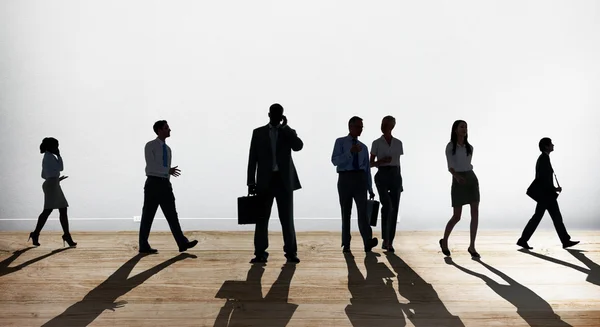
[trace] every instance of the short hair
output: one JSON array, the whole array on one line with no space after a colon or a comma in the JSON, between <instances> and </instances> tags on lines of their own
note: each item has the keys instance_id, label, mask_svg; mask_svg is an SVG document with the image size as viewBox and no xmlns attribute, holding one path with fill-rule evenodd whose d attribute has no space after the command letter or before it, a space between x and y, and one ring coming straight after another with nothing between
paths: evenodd
<instances>
[{"instance_id":1,"label":"short hair","mask_svg":"<svg viewBox=\"0 0 600 327\"><path fill-rule=\"evenodd\" d=\"M389 115L385 116L382 120L382 122L389 121L395 124L396 122L396 121L395 117L391 116L392 115Z\"/></svg>"},{"instance_id":2,"label":"short hair","mask_svg":"<svg viewBox=\"0 0 600 327\"><path fill-rule=\"evenodd\" d=\"M160 121L156 121L153 126L153 129L156 134L158 134L158 130L162 129L167 123L167 121L165 120L158 120Z\"/></svg>"},{"instance_id":3,"label":"short hair","mask_svg":"<svg viewBox=\"0 0 600 327\"><path fill-rule=\"evenodd\" d=\"M53 148L58 147L58 140L52 137L47 137L43 139L41 144L40 145L40 153L42 153L42 154Z\"/></svg>"},{"instance_id":4,"label":"short hair","mask_svg":"<svg viewBox=\"0 0 600 327\"><path fill-rule=\"evenodd\" d=\"M349 119L348 124L349 127L354 124L358 122L363 120L363 119L357 116L354 116Z\"/></svg>"},{"instance_id":5,"label":"short hair","mask_svg":"<svg viewBox=\"0 0 600 327\"><path fill-rule=\"evenodd\" d=\"M279 103L275 103L271 105L269 109L269 113L280 115L283 114L284 109L283 108Z\"/></svg>"},{"instance_id":6,"label":"short hair","mask_svg":"<svg viewBox=\"0 0 600 327\"><path fill-rule=\"evenodd\" d=\"M545 138L540 139L538 146L540 151L543 152L546 150L546 147L551 145L552 143L551 139L547 137L543 137Z\"/></svg>"}]
</instances>

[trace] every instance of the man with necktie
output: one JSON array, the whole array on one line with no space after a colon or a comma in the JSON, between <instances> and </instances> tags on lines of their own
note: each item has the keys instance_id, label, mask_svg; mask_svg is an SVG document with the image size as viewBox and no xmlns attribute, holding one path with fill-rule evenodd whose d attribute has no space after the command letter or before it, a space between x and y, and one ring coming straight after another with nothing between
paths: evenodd
<instances>
[{"instance_id":1,"label":"man with necktie","mask_svg":"<svg viewBox=\"0 0 600 327\"><path fill-rule=\"evenodd\" d=\"M175 204L175 199L170 181L170 175L176 177L180 176L180 171L176 166L171 168L171 163L172 155L170 147L166 145L166 138L170 136L170 128L166 120L160 120L155 123L153 128L158 137L153 140L148 142L145 146L145 158L146 166L145 171L147 177L144 188L144 203L142 212L139 236L139 253L157 253L158 251L149 245L148 239L152 224L159 205L167 221L173 236L181 253L194 246L199 242L196 240L190 241L184 236L179 222Z\"/></svg>"},{"instance_id":2,"label":"man with necktie","mask_svg":"<svg viewBox=\"0 0 600 327\"><path fill-rule=\"evenodd\" d=\"M371 199L375 197L372 187L369 153L367 146L358 140L363 130L363 123L362 118L355 116L348 121L349 133L347 136L337 138L335 142L331 160L339 175L337 185L342 217L342 245L344 253L350 253L350 243L351 239L350 228L350 222L353 199L356 204L358 216L358 224L360 233L362 237L365 252L371 252L372 248L376 246L378 241L372 234L372 229L369 223L367 211L367 190Z\"/></svg>"},{"instance_id":3,"label":"man with necktie","mask_svg":"<svg viewBox=\"0 0 600 327\"><path fill-rule=\"evenodd\" d=\"M273 201L276 200L283 235L284 245L283 249L288 263L299 263L300 261L297 255L297 247L293 209L293 192L301 188L297 172L292 157L292 151L300 151L303 147L303 142L297 135L296 131L287 125L287 119L283 114L284 108L276 102L269 107L269 123L253 130L250 147L247 175L248 194L257 194L265 199L266 215L263 219L259 219L256 224L254 237L255 257L249 262L254 263L266 263L268 258L268 227Z\"/></svg>"}]
</instances>

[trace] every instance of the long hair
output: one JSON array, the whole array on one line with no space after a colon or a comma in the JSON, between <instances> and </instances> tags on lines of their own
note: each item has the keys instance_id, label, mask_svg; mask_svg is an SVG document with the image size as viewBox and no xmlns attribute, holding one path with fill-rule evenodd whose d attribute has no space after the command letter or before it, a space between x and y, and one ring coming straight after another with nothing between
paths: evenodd
<instances>
[{"instance_id":1,"label":"long hair","mask_svg":"<svg viewBox=\"0 0 600 327\"><path fill-rule=\"evenodd\" d=\"M457 144L458 138L456 131L460 123L467 123L463 120L457 120L453 123L451 133L451 142L453 146L452 149L452 155L455 155L456 151ZM467 156L471 155L472 153L472 147L468 141L468 133L467 133L464 138L464 143L466 147Z\"/></svg>"},{"instance_id":2,"label":"long hair","mask_svg":"<svg viewBox=\"0 0 600 327\"><path fill-rule=\"evenodd\" d=\"M58 140L52 137L47 137L43 139L41 144L40 145L40 153L42 153L42 154L48 151L58 148Z\"/></svg>"}]
</instances>

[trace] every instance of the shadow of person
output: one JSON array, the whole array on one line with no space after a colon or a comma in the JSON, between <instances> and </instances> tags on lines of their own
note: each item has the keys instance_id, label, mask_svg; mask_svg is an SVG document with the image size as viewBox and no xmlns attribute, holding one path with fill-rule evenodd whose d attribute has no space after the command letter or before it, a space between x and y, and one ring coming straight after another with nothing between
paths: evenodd
<instances>
[{"instance_id":1,"label":"shadow of person","mask_svg":"<svg viewBox=\"0 0 600 327\"><path fill-rule=\"evenodd\" d=\"M227 300L219 312L213 327L242 326L255 326L284 327L289 323L298 306L297 304L288 303L290 284L296 269L296 264L284 264L278 277L266 295L262 297L262 278L264 271L265 264L253 264L248 271L246 281L226 280L214 297Z\"/></svg>"},{"instance_id":2,"label":"shadow of person","mask_svg":"<svg viewBox=\"0 0 600 327\"><path fill-rule=\"evenodd\" d=\"M158 265L131 277L129 275L135 266L145 254L138 254L130 259L120 267L102 283L92 290L80 301L67 308L63 313L47 322L41 327L86 326L93 322L105 310L114 310L123 306L128 302L124 301L115 302L117 298L121 297L143 283L151 277L176 262L189 258L196 258L196 256L187 253L183 253L163 262Z\"/></svg>"},{"instance_id":3,"label":"shadow of person","mask_svg":"<svg viewBox=\"0 0 600 327\"><path fill-rule=\"evenodd\" d=\"M453 266L466 273L481 279L495 292L507 301L517 308L517 312L530 326L551 327L572 327L571 325L561 320L560 316L558 316L547 302L533 291L516 281L500 271L478 259L473 259L498 276L507 282L509 285L504 285L497 282L485 275L473 271L454 263L450 257L445 258L446 263Z\"/></svg>"},{"instance_id":4,"label":"shadow of person","mask_svg":"<svg viewBox=\"0 0 600 327\"><path fill-rule=\"evenodd\" d=\"M571 263L565 261L541 254L525 249L519 249L518 251L547 261L565 266L574 269L583 273L587 275L586 281L593 284L600 286L600 265L599 265L591 260L585 255L583 250L579 250L567 249L568 252L588 267L587 269Z\"/></svg>"},{"instance_id":5,"label":"shadow of person","mask_svg":"<svg viewBox=\"0 0 600 327\"><path fill-rule=\"evenodd\" d=\"M378 262L377 258L379 254L371 252L365 254L364 262L366 270L366 277L363 276L356 263L352 254L344 253L348 271L348 288L352 296L350 300L351 304L345 307L345 311L350 321L354 327L390 326L399 327L406 325L405 317L402 313L402 306L399 302L396 292L393 286L394 273L383 263Z\"/></svg>"},{"instance_id":6,"label":"shadow of person","mask_svg":"<svg viewBox=\"0 0 600 327\"><path fill-rule=\"evenodd\" d=\"M386 256L392 268L398 277L398 290L400 295L410 301L402 307L407 317L416 327L423 326L431 326L464 327L465 325L459 317L451 314L441 300L432 285L428 283L402 259L395 254L387 252Z\"/></svg>"},{"instance_id":7,"label":"shadow of person","mask_svg":"<svg viewBox=\"0 0 600 327\"><path fill-rule=\"evenodd\" d=\"M37 257L15 266L9 268L9 265L21 255L34 247L28 247L28 248L17 250L13 252L11 256L1 262L0 263L0 277L20 270L32 264L42 260L51 256L70 249L71 248L62 248L54 250L48 253L41 256Z\"/></svg>"}]
</instances>

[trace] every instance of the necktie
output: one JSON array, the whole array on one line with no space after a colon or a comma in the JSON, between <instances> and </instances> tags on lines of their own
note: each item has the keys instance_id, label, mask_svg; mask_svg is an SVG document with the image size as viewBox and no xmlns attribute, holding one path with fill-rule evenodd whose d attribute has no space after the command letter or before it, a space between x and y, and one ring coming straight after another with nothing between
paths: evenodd
<instances>
[{"instance_id":1,"label":"necktie","mask_svg":"<svg viewBox=\"0 0 600 327\"><path fill-rule=\"evenodd\" d=\"M353 169L355 170L359 170L358 153L353 153ZM355 145L357 144L357 139L353 139L352 144Z\"/></svg>"},{"instance_id":2,"label":"necktie","mask_svg":"<svg viewBox=\"0 0 600 327\"><path fill-rule=\"evenodd\" d=\"M168 161L167 148L166 143L163 143L162 147L163 151L163 157L162 155L163 161L163 167L168 167Z\"/></svg>"}]
</instances>

